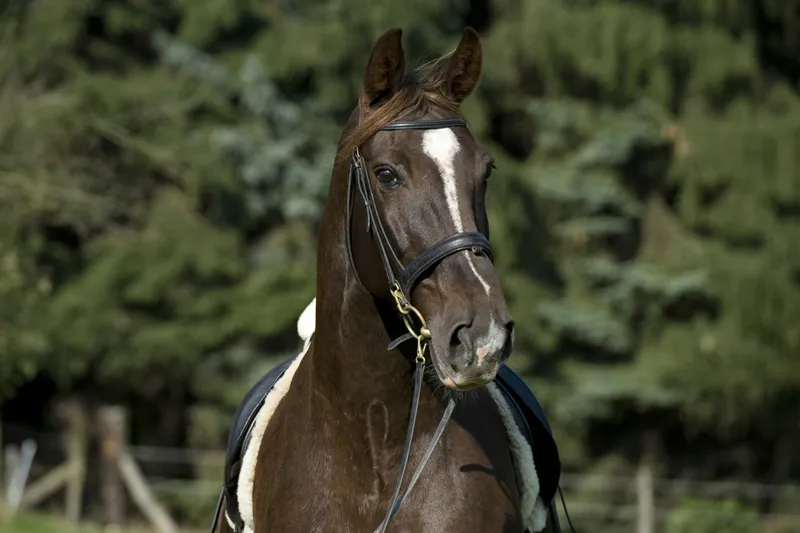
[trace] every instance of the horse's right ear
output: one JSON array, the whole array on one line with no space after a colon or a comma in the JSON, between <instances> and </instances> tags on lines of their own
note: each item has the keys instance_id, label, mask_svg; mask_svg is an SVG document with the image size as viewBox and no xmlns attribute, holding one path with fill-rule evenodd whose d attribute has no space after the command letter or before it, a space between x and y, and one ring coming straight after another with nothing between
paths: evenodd
<instances>
[{"instance_id":1,"label":"horse's right ear","mask_svg":"<svg viewBox=\"0 0 800 533\"><path fill-rule=\"evenodd\" d=\"M373 47L367 67L364 80L364 95L367 105L373 105L395 93L400 87L405 71L405 62L402 44L402 29L396 28L387 31L380 36Z\"/></svg>"}]
</instances>

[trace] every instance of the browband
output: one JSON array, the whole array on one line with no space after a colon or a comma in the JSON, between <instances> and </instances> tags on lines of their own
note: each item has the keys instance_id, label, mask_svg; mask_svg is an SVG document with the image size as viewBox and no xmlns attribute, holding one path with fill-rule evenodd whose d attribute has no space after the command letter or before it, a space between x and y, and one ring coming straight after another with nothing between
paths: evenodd
<instances>
[{"instance_id":1,"label":"browband","mask_svg":"<svg viewBox=\"0 0 800 533\"><path fill-rule=\"evenodd\" d=\"M417 284L439 263L447 257L461 251L470 250L476 255L485 256L493 261L492 248L487 238L479 232L461 232L448 237L425 250L404 267L393 250L377 209L365 161L357 148L351 156L347 205L348 213L347 244L351 261L353 260L350 235L352 215L352 195L353 183L358 191L366 210L366 230L374 235L383 267L386 274L390 292L394 294L399 291L401 296L406 302L410 302L410 296ZM382 131L423 130L458 127L467 127L467 122L461 118L399 121L392 122L381 128ZM392 341L389 346L390 350L413 337L407 334ZM393 263L399 267L400 271L396 273Z\"/></svg>"}]
</instances>

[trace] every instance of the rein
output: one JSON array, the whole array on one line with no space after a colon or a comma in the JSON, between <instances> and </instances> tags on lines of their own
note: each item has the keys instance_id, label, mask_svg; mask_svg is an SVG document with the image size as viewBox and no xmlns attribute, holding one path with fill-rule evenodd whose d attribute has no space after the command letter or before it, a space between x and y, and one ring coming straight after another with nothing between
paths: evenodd
<instances>
[{"instance_id":1,"label":"rein","mask_svg":"<svg viewBox=\"0 0 800 533\"><path fill-rule=\"evenodd\" d=\"M390 521L414 486L431 456L455 408L455 401L450 398L438 426L407 488L400 493L410 453L425 368L427 347L431 338L431 333L421 312L410 303L410 295L420 280L440 262L449 256L467 249L480 256L486 256L493 260L491 245L483 234L476 232L461 232L444 239L423 251L404 268L392 247L380 218L369 181L369 174L364 159L357 147L351 157L347 198L347 246L351 262L354 266L350 238L350 226L352 218L352 190L354 184L360 195L366 212L366 230L374 235L389 287L389 292L408 332L389 343L388 350L392 350L407 341L415 339L417 344L414 377L414 390L409 420L400 467L390 505L384 518L374 533L384 533ZM467 127L466 121L460 118L450 119L403 121L392 122L383 127L381 131L419 130L458 127ZM400 266L397 275L393 265Z\"/></svg>"}]
</instances>

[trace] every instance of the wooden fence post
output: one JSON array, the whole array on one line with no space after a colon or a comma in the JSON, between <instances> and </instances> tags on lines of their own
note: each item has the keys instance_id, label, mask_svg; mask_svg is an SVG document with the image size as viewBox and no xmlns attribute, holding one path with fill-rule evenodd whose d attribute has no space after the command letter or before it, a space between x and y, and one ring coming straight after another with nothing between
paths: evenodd
<instances>
[{"instance_id":1,"label":"wooden fence post","mask_svg":"<svg viewBox=\"0 0 800 533\"><path fill-rule=\"evenodd\" d=\"M82 402L75 400L68 400L59 405L60 414L66 424L66 430L64 436L64 443L70 474L65 486L65 510L66 518L69 522L76 523L80 522L83 499L83 493L85 484L88 436L88 423L86 409Z\"/></svg>"},{"instance_id":2,"label":"wooden fence post","mask_svg":"<svg viewBox=\"0 0 800 533\"><path fill-rule=\"evenodd\" d=\"M34 440L30 439L26 439L22 444L16 464L9 483L7 498L8 513L13 516L24 503L23 498L29 475L38 446Z\"/></svg>"},{"instance_id":3,"label":"wooden fence post","mask_svg":"<svg viewBox=\"0 0 800 533\"><path fill-rule=\"evenodd\" d=\"M4 453L5 473L3 481L7 491L10 488L14 472L19 461L19 447L14 444L10 444L5 447Z\"/></svg>"},{"instance_id":4,"label":"wooden fence post","mask_svg":"<svg viewBox=\"0 0 800 533\"><path fill-rule=\"evenodd\" d=\"M178 533L179 529L166 510L157 500L148 486L145 478L134 458L127 451L123 451L120 456L119 468L123 479L134 502L159 533Z\"/></svg>"},{"instance_id":5,"label":"wooden fence post","mask_svg":"<svg viewBox=\"0 0 800 533\"><path fill-rule=\"evenodd\" d=\"M63 435L63 442L67 456L65 461L29 485L24 487L24 492L19 495L19 506L28 508L33 507L65 486L66 492L66 506L67 517L73 521L79 520L84 480L86 443L88 438L85 417L85 411L81 403L73 398L61 402L57 407L56 414L66 426Z\"/></svg>"},{"instance_id":6,"label":"wooden fence post","mask_svg":"<svg viewBox=\"0 0 800 533\"><path fill-rule=\"evenodd\" d=\"M119 406L103 406L98 409L97 416L97 425L101 459L100 464L101 495L102 499L106 524L122 528L125 515L125 496L118 466L123 447L126 441L127 414L124 408Z\"/></svg>"},{"instance_id":7,"label":"wooden fence post","mask_svg":"<svg viewBox=\"0 0 800 533\"><path fill-rule=\"evenodd\" d=\"M637 504L637 533L654 533L655 529L654 477L654 472L655 450L657 443L657 439L655 434L647 434L644 439L643 443L642 454L637 471L636 480Z\"/></svg>"}]
</instances>

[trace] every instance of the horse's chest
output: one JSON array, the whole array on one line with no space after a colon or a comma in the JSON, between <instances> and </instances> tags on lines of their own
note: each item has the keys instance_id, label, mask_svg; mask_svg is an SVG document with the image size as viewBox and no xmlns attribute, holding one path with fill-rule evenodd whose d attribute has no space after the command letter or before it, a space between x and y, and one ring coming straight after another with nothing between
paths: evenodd
<instances>
[{"instance_id":1,"label":"horse's chest","mask_svg":"<svg viewBox=\"0 0 800 533\"><path fill-rule=\"evenodd\" d=\"M409 533L451 533L468 531L523 533L519 516L519 500L514 479L500 469L477 461L463 463L460 470L437 474L429 471L426 483L421 482L415 495L409 497L392 523L393 531L405 531Z\"/></svg>"},{"instance_id":2,"label":"horse's chest","mask_svg":"<svg viewBox=\"0 0 800 533\"><path fill-rule=\"evenodd\" d=\"M390 523L389 533L460 533L466 531L502 531L506 533L523 533L519 516L519 496L511 463L503 453L493 457L477 446L449 442L443 443L442 449L431 458L418 482ZM285 479L284 483L303 497L286 498L287 494L276 494L275 504L281 508L279 515L273 514L270 531L314 531L371 532L379 524L390 504L389 499L394 488L396 469L384 480L378 480L374 473L366 474L319 451L317 458L303 462L310 470L302 487L294 480ZM418 461L419 453L415 453L406 475L405 488ZM301 466L301 462L286 458L293 463L291 471Z\"/></svg>"},{"instance_id":3,"label":"horse's chest","mask_svg":"<svg viewBox=\"0 0 800 533\"><path fill-rule=\"evenodd\" d=\"M466 465L465 471L456 476L452 473L426 472L391 521L387 531L393 533L461 533L469 531L524 533L520 523L516 489L490 468L477 465L473 471ZM311 482L303 489L302 496L274 502L281 507L280 513L272 513L271 526L262 533L277 531L294 532L372 532L383 518L389 506L389 497L393 488L393 482L378 499L366 485L358 489L345 489L340 483Z\"/></svg>"},{"instance_id":4,"label":"horse's chest","mask_svg":"<svg viewBox=\"0 0 800 533\"><path fill-rule=\"evenodd\" d=\"M256 533L293 532L372 532L383 518L389 506L399 466L399 450L386 451L368 430L366 439L357 437L354 431L343 442L339 427L322 425L312 440L298 441L289 424L281 424L283 430L267 436L272 451L261 456L263 472L270 472L269 480L256 484L262 487L261 521L256 517ZM461 533L465 531L501 531L505 533L522 533L520 514L520 497L510 453L502 426L489 417L477 417L474 409L472 416L484 420L465 424L450 423L414 488L391 521L387 533ZM403 486L406 487L428 443L426 439L420 439L414 446Z\"/></svg>"},{"instance_id":5,"label":"horse's chest","mask_svg":"<svg viewBox=\"0 0 800 533\"><path fill-rule=\"evenodd\" d=\"M457 439L449 443L438 458L436 467L424 473L418 486L405 503L406 508L397 515L397 526L407 525L407 532L422 532L445 533L471 531L522 532L519 510L520 497L512 463L505 447L493 446L467 439Z\"/></svg>"}]
</instances>

